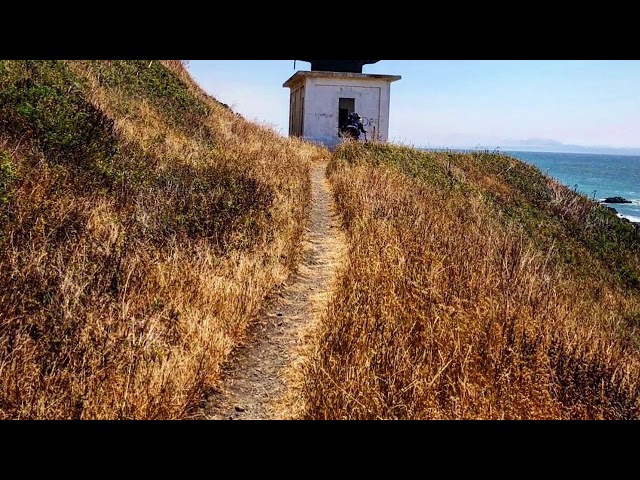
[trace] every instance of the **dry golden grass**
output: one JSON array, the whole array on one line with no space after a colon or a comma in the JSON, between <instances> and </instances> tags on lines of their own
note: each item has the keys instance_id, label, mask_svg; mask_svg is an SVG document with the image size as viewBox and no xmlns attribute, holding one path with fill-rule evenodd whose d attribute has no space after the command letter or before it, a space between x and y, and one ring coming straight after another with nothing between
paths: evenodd
<instances>
[{"instance_id":1,"label":"dry golden grass","mask_svg":"<svg viewBox=\"0 0 640 480\"><path fill-rule=\"evenodd\" d=\"M348 256L331 302L316 333L315 348L305 367L305 419L626 419L639 417L640 363L638 335L640 304L636 290L622 287L596 268L576 281L573 266L564 262L556 244L567 239L534 242L534 234L495 205L527 207L513 185L505 183L504 169L493 175L472 156L443 153L421 154L411 149L392 146L342 145L335 153L330 168L330 178L347 234ZM573 197L553 183L549 208L567 216L564 206L575 212ZM596 258L587 264L605 269ZM581 247L586 260L592 250ZM497 157L486 162L506 161Z\"/></svg>"},{"instance_id":2,"label":"dry golden grass","mask_svg":"<svg viewBox=\"0 0 640 480\"><path fill-rule=\"evenodd\" d=\"M74 62L15 62L0 62L0 88L20 107L10 111L8 99L0 110L0 150L10 161L13 174L4 187L9 199L0 204L0 418L175 419L196 416L199 403L219 379L220 364L239 341L270 290L285 279L297 263L302 230L310 202L309 163L327 152L248 122L203 93L179 62ZM40 109L50 97L76 102L62 113L32 114L25 102ZM83 142L73 142L75 132L86 123L74 123L79 110L100 119ZM46 142L37 122L55 122L45 132L63 132ZM104 151L105 142L115 146Z\"/></svg>"}]
</instances>

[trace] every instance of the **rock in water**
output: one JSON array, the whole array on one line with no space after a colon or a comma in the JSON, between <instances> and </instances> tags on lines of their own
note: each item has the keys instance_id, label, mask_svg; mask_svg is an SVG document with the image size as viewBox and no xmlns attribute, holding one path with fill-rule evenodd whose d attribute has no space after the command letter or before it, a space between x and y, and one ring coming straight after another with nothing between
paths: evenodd
<instances>
[{"instance_id":1,"label":"rock in water","mask_svg":"<svg viewBox=\"0 0 640 480\"><path fill-rule=\"evenodd\" d=\"M622 197L607 197L601 202L604 203L632 203L631 201L626 199Z\"/></svg>"}]
</instances>

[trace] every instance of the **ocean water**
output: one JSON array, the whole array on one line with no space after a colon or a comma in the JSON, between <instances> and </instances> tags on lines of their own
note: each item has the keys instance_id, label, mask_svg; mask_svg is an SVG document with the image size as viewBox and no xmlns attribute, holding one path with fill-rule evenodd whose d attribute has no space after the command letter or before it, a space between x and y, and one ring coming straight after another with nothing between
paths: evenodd
<instances>
[{"instance_id":1,"label":"ocean water","mask_svg":"<svg viewBox=\"0 0 640 480\"><path fill-rule=\"evenodd\" d=\"M540 170L572 189L579 191L590 198L594 198L600 201L607 197L619 196L634 202L630 204L606 204L617 210L619 216L634 222L640 222L640 156L600 154L505 151L504 153L535 166Z\"/></svg>"}]
</instances>

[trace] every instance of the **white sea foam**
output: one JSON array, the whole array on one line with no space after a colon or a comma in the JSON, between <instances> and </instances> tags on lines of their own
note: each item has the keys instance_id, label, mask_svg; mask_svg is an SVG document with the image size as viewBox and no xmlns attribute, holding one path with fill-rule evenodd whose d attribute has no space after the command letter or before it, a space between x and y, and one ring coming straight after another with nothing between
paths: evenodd
<instances>
[{"instance_id":1,"label":"white sea foam","mask_svg":"<svg viewBox=\"0 0 640 480\"><path fill-rule=\"evenodd\" d=\"M625 218L631 222L636 223L640 223L640 217L630 215L626 215L618 213L618 217L623 218Z\"/></svg>"}]
</instances>

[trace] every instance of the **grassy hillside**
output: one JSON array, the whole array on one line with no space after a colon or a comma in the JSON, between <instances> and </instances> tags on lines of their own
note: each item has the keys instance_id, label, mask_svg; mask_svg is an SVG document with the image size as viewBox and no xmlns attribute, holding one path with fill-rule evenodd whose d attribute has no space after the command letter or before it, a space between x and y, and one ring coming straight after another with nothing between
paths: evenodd
<instances>
[{"instance_id":1,"label":"grassy hillside","mask_svg":"<svg viewBox=\"0 0 640 480\"><path fill-rule=\"evenodd\" d=\"M221 365L273 289L287 277L297 263L311 198L309 166L328 152L251 123L206 94L193 82L180 61L0 61L0 418L156 419L196 417L201 402L219 381ZM522 162L498 153L425 152L393 145L344 143L335 151L328 170L348 242L348 253L326 313L319 323L303 373L304 418L404 418L419 419L500 418L633 419L640 418L640 238L637 228Z\"/></svg>"},{"instance_id":2,"label":"grassy hillside","mask_svg":"<svg viewBox=\"0 0 640 480\"><path fill-rule=\"evenodd\" d=\"M217 381L221 362L242 336L248 322L272 287L283 280L296 262L310 197L309 164L324 152L246 121L200 90L178 61L0 61L0 380L0 418L185 418L194 414L199 403Z\"/></svg>"},{"instance_id":3,"label":"grassy hillside","mask_svg":"<svg viewBox=\"0 0 640 480\"><path fill-rule=\"evenodd\" d=\"M521 162L499 153L423 152L409 148L369 143L340 145L328 168L348 241L348 257L327 312L317 332L316 346L305 368L306 418L343 419L399 418L404 419L594 418L621 419L640 418L640 237L636 229L607 210Z\"/></svg>"}]
</instances>

